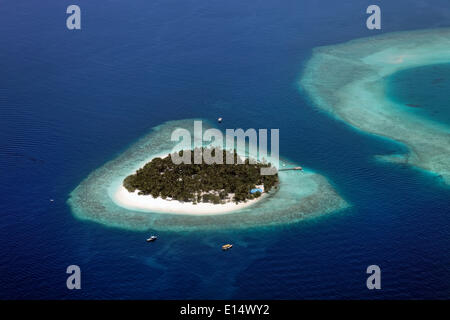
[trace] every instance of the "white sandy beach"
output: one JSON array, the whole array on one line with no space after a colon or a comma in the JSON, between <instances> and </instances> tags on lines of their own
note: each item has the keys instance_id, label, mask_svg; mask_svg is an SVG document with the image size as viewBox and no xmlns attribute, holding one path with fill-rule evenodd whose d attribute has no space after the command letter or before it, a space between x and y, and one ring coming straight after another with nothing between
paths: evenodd
<instances>
[{"instance_id":1,"label":"white sandy beach","mask_svg":"<svg viewBox=\"0 0 450 320\"><path fill-rule=\"evenodd\" d=\"M113 197L113 201L117 204L125 208L142 211L156 212L160 212L176 214L205 215L211 215L228 213L237 210L250 206L264 198L266 194L263 194L261 197L243 202L237 204L233 202L228 202L224 204L201 203L195 204L188 202L182 202L175 200L166 200L159 197L154 199L151 195L138 195L138 191L132 193L122 186L120 186L117 190Z\"/></svg>"},{"instance_id":2,"label":"white sandy beach","mask_svg":"<svg viewBox=\"0 0 450 320\"><path fill-rule=\"evenodd\" d=\"M224 204L202 203L194 204L190 202L183 202L176 200L171 200L163 199L160 197L154 198L150 195L139 195L137 190L133 193L129 192L121 183L111 195L112 200L118 205L126 209L143 211L148 212L156 212L176 214L201 215L214 215L228 213L250 206L264 198L268 193L263 193L259 198L237 203L230 201ZM136 170L144 166L145 164L158 157L165 158L169 155L169 152L164 152L152 156L143 162L128 174L134 174ZM256 187L264 190L264 186L256 186ZM229 197L230 199L234 196L230 193Z\"/></svg>"}]
</instances>

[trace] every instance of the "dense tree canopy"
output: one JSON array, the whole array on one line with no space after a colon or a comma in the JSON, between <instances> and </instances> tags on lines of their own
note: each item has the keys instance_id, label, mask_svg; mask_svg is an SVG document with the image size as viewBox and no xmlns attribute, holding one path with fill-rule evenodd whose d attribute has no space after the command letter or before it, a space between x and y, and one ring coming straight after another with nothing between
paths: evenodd
<instances>
[{"instance_id":1,"label":"dense tree canopy","mask_svg":"<svg viewBox=\"0 0 450 320\"><path fill-rule=\"evenodd\" d=\"M140 195L151 195L155 198L160 197L164 199L173 199L186 202L210 202L215 204L224 203L231 200L235 202L244 202L248 199L252 199L261 196L260 191L251 195L250 190L259 185L264 185L264 192L268 192L278 184L278 175L260 175L260 169L264 167L271 167L270 163L262 163L250 164L248 159L239 164L235 164L240 159L235 151L228 151L217 148L213 149L201 148L202 152L209 151L213 157L218 152L222 152L224 164L207 164L203 162L199 164L194 164L194 153L190 150L180 151L177 156L183 156L186 151L191 154L191 164L182 163L176 165L172 160L172 155L162 158L155 158L131 175L125 178L123 182L124 187L130 192L138 191ZM225 164L226 156L235 158L234 164ZM230 194L234 194L232 200ZM201 151L196 148L196 152Z\"/></svg>"}]
</instances>

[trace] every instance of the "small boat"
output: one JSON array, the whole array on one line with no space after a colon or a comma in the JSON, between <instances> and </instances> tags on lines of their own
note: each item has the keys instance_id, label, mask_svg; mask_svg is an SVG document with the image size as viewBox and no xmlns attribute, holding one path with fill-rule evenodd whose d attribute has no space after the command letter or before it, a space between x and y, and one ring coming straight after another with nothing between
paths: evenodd
<instances>
[{"instance_id":1,"label":"small boat","mask_svg":"<svg viewBox=\"0 0 450 320\"><path fill-rule=\"evenodd\" d=\"M222 250L226 251L227 250L228 250L234 246L231 244L226 244L222 246Z\"/></svg>"},{"instance_id":2,"label":"small boat","mask_svg":"<svg viewBox=\"0 0 450 320\"><path fill-rule=\"evenodd\" d=\"M149 238L145 240L147 241L145 242L152 242L156 240L157 238L157 236L153 235Z\"/></svg>"},{"instance_id":3,"label":"small boat","mask_svg":"<svg viewBox=\"0 0 450 320\"><path fill-rule=\"evenodd\" d=\"M221 123L223 119L221 118L223 117L220 117L217 119L218 123Z\"/></svg>"}]
</instances>

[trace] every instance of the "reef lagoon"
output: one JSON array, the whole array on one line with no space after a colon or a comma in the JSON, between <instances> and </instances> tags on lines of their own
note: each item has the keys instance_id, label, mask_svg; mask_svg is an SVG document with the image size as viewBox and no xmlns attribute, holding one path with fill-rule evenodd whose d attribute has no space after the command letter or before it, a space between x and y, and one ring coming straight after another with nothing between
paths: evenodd
<instances>
[{"instance_id":1,"label":"reef lagoon","mask_svg":"<svg viewBox=\"0 0 450 320\"><path fill-rule=\"evenodd\" d=\"M131 5L122 1L79 1L82 11L82 30L67 30L64 21L67 5L60 1L3 1L1 6L0 134L2 143L0 196L0 299L8 299L341 299L448 299L450 290L450 192L436 175L401 163L377 161L375 155L400 154L403 161L407 145L365 131L329 115L337 105L312 105L310 91L299 91L298 84L312 55L340 46L343 53L325 75L316 74L311 89L325 91L319 84L329 81L333 88L344 87L346 78L356 80L365 65L356 58L368 55L377 44L394 35L393 49L400 38L423 34L422 49L440 32L444 35L434 46L444 46L447 32L432 30L416 33L409 30L450 27L449 0L402 0L382 2L382 30L368 30L365 25L367 5L358 0L308 0L284 2L134 0ZM325 177L336 193L350 205L348 209L310 216L294 224L289 222L271 226L216 228L194 230L199 220L192 216L161 215L127 210L115 205L108 194L108 183L140 165L130 160L128 169L122 168L127 155L140 151L135 146L153 143L155 149L142 154L142 161L161 150L168 151L169 145L158 144L158 139L144 140L149 135L159 136L167 121L202 118L222 128L280 128L280 155L305 168L305 177ZM423 79L450 78L445 70L434 75L416 68L414 86L390 88L390 80L409 68L379 79L378 86L387 89L383 97L395 101L401 115L417 113L417 121L444 130L443 106L448 106L450 90L436 92L434 101L425 97ZM67 290L66 267L77 264L82 269L82 290ZM382 290L368 290L366 268L374 263L382 268ZM354 69L335 77L334 71L353 59ZM212 222L232 216L240 217L238 213L201 218ZM355 50L344 50L350 40L356 39ZM194 231L179 231L180 221L186 229L191 221ZM152 245L145 241L152 233L159 237ZM228 253L220 249L224 243L234 244ZM330 89L326 102L331 102L335 93ZM412 51L418 45L411 40L408 45ZM428 112L442 111L429 119ZM221 126L214 120L223 117ZM421 105L415 109L404 104ZM444 85L443 80L432 88Z\"/></svg>"},{"instance_id":2,"label":"reef lagoon","mask_svg":"<svg viewBox=\"0 0 450 320\"><path fill-rule=\"evenodd\" d=\"M178 128L188 129L193 135L194 129L194 118L185 120L169 121L156 127L147 135L142 138L115 159L107 163L90 174L70 195L68 202L73 212L78 218L94 221L110 226L134 230L145 230L149 229L174 231L179 230L238 228L274 225L297 222L305 218L340 210L349 207L348 203L340 197L325 177L307 168L301 171L279 171L279 185L277 189L268 193L261 199L249 206L221 214L210 213L198 214L177 214L166 212L154 212L122 206L115 198L117 191L122 185L124 178L141 167L152 158L173 152L178 142L171 142L171 133ZM245 151L237 149L241 154ZM282 160L283 164L290 161ZM211 127L208 123L206 129Z\"/></svg>"},{"instance_id":3,"label":"reef lagoon","mask_svg":"<svg viewBox=\"0 0 450 320\"><path fill-rule=\"evenodd\" d=\"M358 39L341 44L316 48L304 71L300 84L309 95L314 104L339 119L362 131L379 135L404 143L410 149L408 154L380 155L377 159L386 161L406 163L440 176L446 185L450 184L450 127L445 123L406 109L402 103L390 98L387 94L387 79L396 73L410 69L426 66L450 63L450 28L397 32L372 37Z\"/></svg>"}]
</instances>

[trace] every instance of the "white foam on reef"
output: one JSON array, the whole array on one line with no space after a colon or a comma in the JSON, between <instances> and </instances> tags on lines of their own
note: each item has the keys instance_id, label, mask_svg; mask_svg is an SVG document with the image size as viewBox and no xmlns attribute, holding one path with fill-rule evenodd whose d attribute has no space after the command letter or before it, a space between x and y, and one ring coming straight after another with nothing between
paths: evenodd
<instances>
[{"instance_id":1,"label":"white foam on reef","mask_svg":"<svg viewBox=\"0 0 450 320\"><path fill-rule=\"evenodd\" d=\"M406 111L386 96L384 79L391 74L405 69L428 65L446 63L450 62L450 28L445 28L392 33L355 40L341 44L316 48L306 66L299 85L308 93L314 103L337 118L360 130L390 138L403 143L409 147L410 154L402 156L383 156L377 158L389 161L406 163L441 176L445 183L450 184L450 130L448 126Z\"/></svg>"},{"instance_id":2,"label":"white foam on reef","mask_svg":"<svg viewBox=\"0 0 450 320\"><path fill-rule=\"evenodd\" d=\"M324 177L311 171L287 171L279 172L279 188L266 194L263 199L241 206L236 210L231 211L227 210L219 214L215 211L206 209L200 213L195 211L173 214L169 212L163 212L163 208L156 209L140 208L138 204L121 204L117 194L121 189L124 178L156 156L166 155L171 152L176 143L170 141L171 132L177 128L184 128L193 132L193 119L167 122L153 129L151 133L141 139L118 157L92 172L70 195L68 202L76 217L101 223L110 226L139 230L155 229L160 230L188 230L222 228L240 228L271 225L295 222L309 216L328 213L348 207L347 203L340 197ZM198 206L190 203L184 203L185 208L197 210Z\"/></svg>"}]
</instances>

